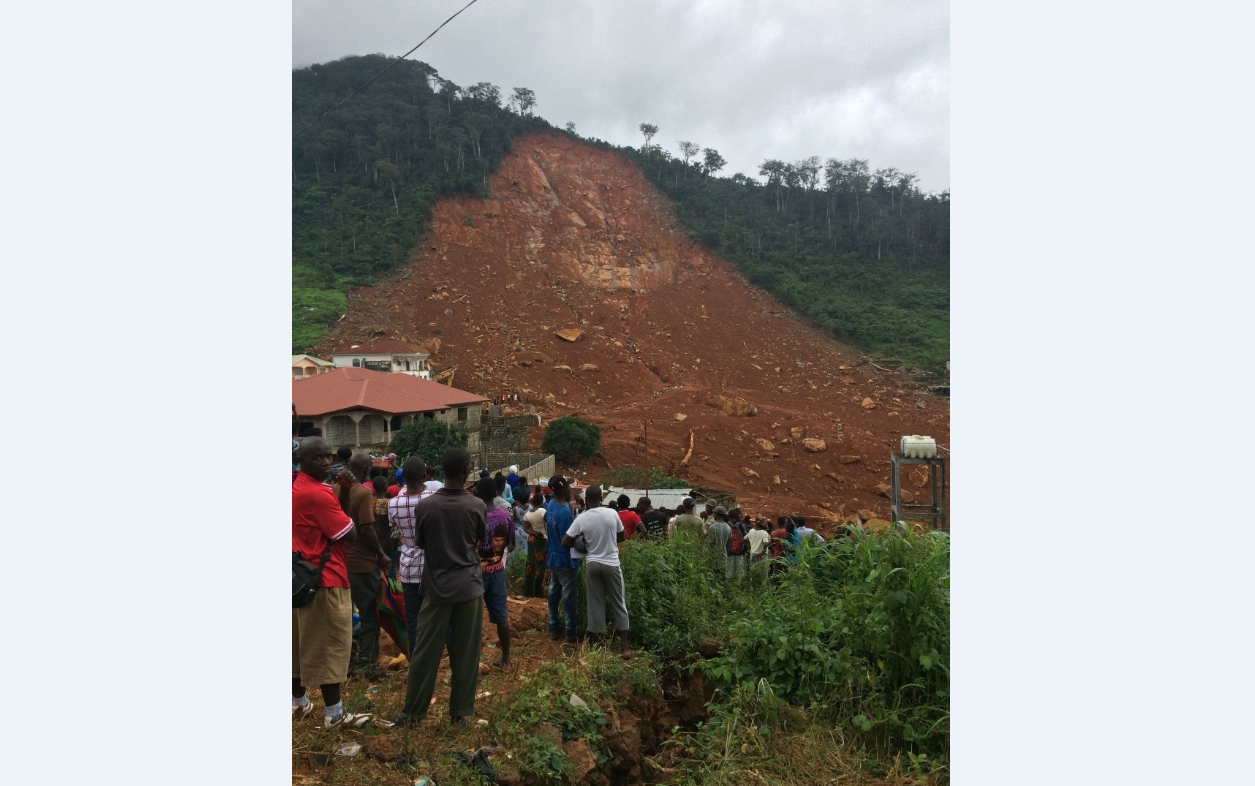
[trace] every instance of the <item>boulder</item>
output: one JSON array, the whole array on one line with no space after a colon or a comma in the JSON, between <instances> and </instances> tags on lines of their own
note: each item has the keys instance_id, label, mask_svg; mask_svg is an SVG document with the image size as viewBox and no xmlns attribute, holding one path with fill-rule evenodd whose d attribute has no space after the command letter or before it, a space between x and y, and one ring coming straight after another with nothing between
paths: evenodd
<instances>
[{"instance_id":1,"label":"boulder","mask_svg":"<svg viewBox=\"0 0 1255 786\"><path fill-rule=\"evenodd\" d=\"M755 440L757 445L764 450L769 452L774 451L775 445L769 440L760 437Z\"/></svg>"},{"instance_id":2,"label":"boulder","mask_svg":"<svg viewBox=\"0 0 1255 786\"><path fill-rule=\"evenodd\" d=\"M683 413L676 413L674 417L675 421L681 421L686 420L688 416Z\"/></svg>"},{"instance_id":3,"label":"boulder","mask_svg":"<svg viewBox=\"0 0 1255 786\"><path fill-rule=\"evenodd\" d=\"M569 776L572 783L577 783L597 767L597 758L587 740L570 740L560 747L574 769Z\"/></svg>"},{"instance_id":4,"label":"boulder","mask_svg":"<svg viewBox=\"0 0 1255 786\"><path fill-rule=\"evenodd\" d=\"M586 363L581 365L579 370L582 372L596 372L600 370L598 366L590 363Z\"/></svg>"},{"instance_id":5,"label":"boulder","mask_svg":"<svg viewBox=\"0 0 1255 786\"><path fill-rule=\"evenodd\" d=\"M843 455L839 457L840 464L847 464L858 463L861 461L861 457L857 455Z\"/></svg>"},{"instance_id":6,"label":"boulder","mask_svg":"<svg viewBox=\"0 0 1255 786\"><path fill-rule=\"evenodd\" d=\"M741 470L744 476L748 478L755 478L759 477L759 473L752 469L744 466Z\"/></svg>"},{"instance_id":7,"label":"boulder","mask_svg":"<svg viewBox=\"0 0 1255 786\"><path fill-rule=\"evenodd\" d=\"M801 441L806 452L814 453L823 452L827 449L826 443L823 439L815 438L807 438Z\"/></svg>"},{"instance_id":8,"label":"boulder","mask_svg":"<svg viewBox=\"0 0 1255 786\"><path fill-rule=\"evenodd\" d=\"M803 438L805 432L803 428L799 427L792 427L790 430L790 435L793 440L798 440Z\"/></svg>"},{"instance_id":9,"label":"boulder","mask_svg":"<svg viewBox=\"0 0 1255 786\"><path fill-rule=\"evenodd\" d=\"M576 328L570 328L555 331L554 335L563 340L569 342L575 342L581 339L584 334L583 330Z\"/></svg>"},{"instance_id":10,"label":"boulder","mask_svg":"<svg viewBox=\"0 0 1255 786\"><path fill-rule=\"evenodd\" d=\"M568 373L572 371L571 367L564 364L555 365L552 370L556 372L566 372Z\"/></svg>"},{"instance_id":11,"label":"boulder","mask_svg":"<svg viewBox=\"0 0 1255 786\"><path fill-rule=\"evenodd\" d=\"M876 491L881 495L887 498L891 497L891 492L892 490L890 484L882 482L876 485Z\"/></svg>"},{"instance_id":12,"label":"boulder","mask_svg":"<svg viewBox=\"0 0 1255 786\"><path fill-rule=\"evenodd\" d=\"M874 518L874 512L867 510L859 510L857 514L861 522L866 523Z\"/></svg>"},{"instance_id":13,"label":"boulder","mask_svg":"<svg viewBox=\"0 0 1255 786\"><path fill-rule=\"evenodd\" d=\"M777 485L778 486L783 484L779 475L774 475L772 481L773 485Z\"/></svg>"},{"instance_id":14,"label":"boulder","mask_svg":"<svg viewBox=\"0 0 1255 786\"><path fill-rule=\"evenodd\" d=\"M870 398L864 398L861 404L862 408L866 410L871 410L875 408L877 404Z\"/></svg>"},{"instance_id":15,"label":"boulder","mask_svg":"<svg viewBox=\"0 0 1255 786\"><path fill-rule=\"evenodd\" d=\"M735 416L751 416L756 413L756 409L741 398L734 399L718 394L712 394L705 399L705 404L720 410L725 414Z\"/></svg>"}]
</instances>

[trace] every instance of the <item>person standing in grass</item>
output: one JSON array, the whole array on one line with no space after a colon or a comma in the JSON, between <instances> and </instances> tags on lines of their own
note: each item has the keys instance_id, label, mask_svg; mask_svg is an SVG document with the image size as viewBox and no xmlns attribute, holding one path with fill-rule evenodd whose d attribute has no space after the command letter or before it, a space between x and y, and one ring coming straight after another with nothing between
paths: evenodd
<instances>
[{"instance_id":1,"label":"person standing in grass","mask_svg":"<svg viewBox=\"0 0 1255 786\"><path fill-rule=\"evenodd\" d=\"M640 497L637 503L637 512L640 519L640 523L637 528L638 538L663 539L667 534L667 517L663 512L652 509L652 501L647 497Z\"/></svg>"},{"instance_id":2,"label":"person standing in grass","mask_svg":"<svg viewBox=\"0 0 1255 786\"><path fill-rule=\"evenodd\" d=\"M563 540L574 518L571 503L571 482L561 475L554 475L548 483L554 497L544 506L545 514L546 538L548 544L547 563L550 573L550 580L548 593L549 633L555 641L562 638L561 620L559 614L559 603L565 613L565 633L567 642L573 644L578 641L577 594L577 572L580 561L571 557L569 547L563 546Z\"/></svg>"},{"instance_id":3,"label":"person standing in grass","mask_svg":"<svg viewBox=\"0 0 1255 786\"><path fill-rule=\"evenodd\" d=\"M731 533L731 528L727 521L727 511L724 506L720 505L713 508L707 522L706 531L707 536L716 553L722 557L726 577L731 577L731 567L728 552L728 545Z\"/></svg>"},{"instance_id":4,"label":"person standing in grass","mask_svg":"<svg viewBox=\"0 0 1255 786\"><path fill-rule=\"evenodd\" d=\"M464 489L470 470L470 455L462 448L448 448L440 459L446 482L440 491L419 502L415 509L415 546L423 550L425 559L422 577L423 605L419 614L416 640L408 676L405 702L401 713L392 719L398 725L413 725L426 717L432 700L442 650L448 641L451 682L449 709L453 725L464 729L467 715L473 714L481 644L484 588L478 551L486 539L486 515L484 503Z\"/></svg>"},{"instance_id":5,"label":"person standing in grass","mask_svg":"<svg viewBox=\"0 0 1255 786\"><path fill-rule=\"evenodd\" d=\"M614 621L620 641L622 658L628 659L635 655L629 644L629 620L625 600L624 583L619 561L618 544L624 541L624 527L616 512L601 505L602 489L594 484L585 490L586 509L573 522L562 539L562 545L568 548L576 547L577 538L582 538L587 547L586 568L587 630L592 636L599 637L606 631L606 601L610 602Z\"/></svg>"},{"instance_id":6,"label":"person standing in grass","mask_svg":"<svg viewBox=\"0 0 1255 786\"><path fill-rule=\"evenodd\" d=\"M512 548L515 534L510 511L493 506L498 485L490 479L481 479L475 484L475 494L485 504L486 518L486 537L480 548L480 564L482 576L484 603L487 609L490 623L496 626L502 656L492 665L505 670L510 664L510 640L511 634L508 615L507 586L504 556L508 548Z\"/></svg>"},{"instance_id":7,"label":"person standing in grass","mask_svg":"<svg viewBox=\"0 0 1255 786\"><path fill-rule=\"evenodd\" d=\"M538 486L531 499L530 508L523 518L523 530L529 536L527 560L525 568L524 589L524 597L534 598L547 597L548 549L545 524L546 511L544 507L544 495Z\"/></svg>"},{"instance_id":8,"label":"person standing in grass","mask_svg":"<svg viewBox=\"0 0 1255 786\"><path fill-rule=\"evenodd\" d=\"M756 517L753 529L747 533L746 538L749 548L749 562L751 567L763 561L765 557L770 536L762 519Z\"/></svg>"},{"instance_id":9,"label":"person standing in grass","mask_svg":"<svg viewBox=\"0 0 1255 786\"><path fill-rule=\"evenodd\" d=\"M674 532L687 531L700 536L705 533L705 523L701 518L694 514L695 502L691 497L685 497L682 501L679 514L675 518L672 526Z\"/></svg>"},{"instance_id":10,"label":"person standing in grass","mask_svg":"<svg viewBox=\"0 0 1255 786\"><path fill-rule=\"evenodd\" d=\"M617 498L617 513L623 525L625 540L631 540L636 537L636 529L641 523L641 516L630 508L630 498L625 494L620 494Z\"/></svg>"},{"instance_id":11,"label":"person standing in grass","mask_svg":"<svg viewBox=\"0 0 1255 786\"><path fill-rule=\"evenodd\" d=\"M352 600L345 560L345 544L358 538L353 520L341 508L333 491L325 483L331 465L332 455L328 443L320 437L308 437L301 441L296 455L299 465L298 475L293 481L293 552L315 567L322 565L319 588L311 601L302 607L293 609L293 660L292 707L294 720L307 719L313 712L313 706L306 695L306 688L314 684L320 687L324 705L324 728L359 727L371 719L372 715L344 713L341 697L341 684L347 680L352 641Z\"/></svg>"}]
</instances>

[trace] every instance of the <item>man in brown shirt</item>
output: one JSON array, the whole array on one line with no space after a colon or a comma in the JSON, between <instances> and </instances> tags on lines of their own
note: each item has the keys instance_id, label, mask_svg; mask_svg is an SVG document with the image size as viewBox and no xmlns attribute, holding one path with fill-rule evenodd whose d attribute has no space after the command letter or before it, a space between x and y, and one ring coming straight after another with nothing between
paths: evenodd
<instances>
[{"instance_id":1,"label":"man in brown shirt","mask_svg":"<svg viewBox=\"0 0 1255 786\"><path fill-rule=\"evenodd\" d=\"M362 485L372 465L369 455L357 452L350 458L348 469L352 476L350 484L339 483L338 495L341 506L353 521L359 537L346 545L346 560L352 601L358 610L361 633L359 637L357 659L350 664L350 674L362 672L370 679L377 679L386 675L386 671L377 667L379 652L379 625L376 606L380 588L380 569L386 569L390 562L379 541L377 529L374 525L373 502L374 496L368 488Z\"/></svg>"}]
</instances>

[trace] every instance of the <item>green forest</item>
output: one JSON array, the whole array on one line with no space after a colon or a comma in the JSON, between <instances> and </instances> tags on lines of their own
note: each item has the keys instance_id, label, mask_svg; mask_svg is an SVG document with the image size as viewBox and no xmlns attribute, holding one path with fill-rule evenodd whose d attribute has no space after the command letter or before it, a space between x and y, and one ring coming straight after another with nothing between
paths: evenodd
<instances>
[{"instance_id":1,"label":"green forest","mask_svg":"<svg viewBox=\"0 0 1255 786\"><path fill-rule=\"evenodd\" d=\"M676 203L677 216L693 238L717 251L755 284L763 287L824 331L883 360L940 372L949 356L949 193L922 193L914 175L891 168L872 169L866 160L812 157L796 162L767 159L755 174L720 175L726 163L715 148L680 140L674 154L654 142L660 129L643 122L641 148L622 147L576 135L572 123L561 130L534 114L539 102L532 90L516 86L508 93L486 82L460 88L422 62L404 60L336 110L313 122L394 61L386 56L371 54L293 71L293 298L293 352L313 346L346 309L346 291L372 281L403 263L428 226L432 207L441 196L460 193L488 196L488 178L519 134L540 130L573 135L590 144L622 152Z\"/></svg>"}]
</instances>

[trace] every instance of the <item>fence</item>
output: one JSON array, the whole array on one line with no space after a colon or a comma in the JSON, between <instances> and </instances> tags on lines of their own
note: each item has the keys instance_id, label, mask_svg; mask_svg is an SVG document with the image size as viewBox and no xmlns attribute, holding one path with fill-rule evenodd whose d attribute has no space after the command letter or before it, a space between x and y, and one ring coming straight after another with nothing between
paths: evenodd
<instances>
[{"instance_id":1,"label":"fence","mask_svg":"<svg viewBox=\"0 0 1255 786\"><path fill-rule=\"evenodd\" d=\"M474 456L476 465L475 469L476 475L480 469L487 469L491 474L500 471L504 474L508 474L508 467L515 464L520 468L518 474L533 483L539 480L547 480L556 471L556 463L553 454L539 454L504 452L482 452Z\"/></svg>"}]
</instances>

